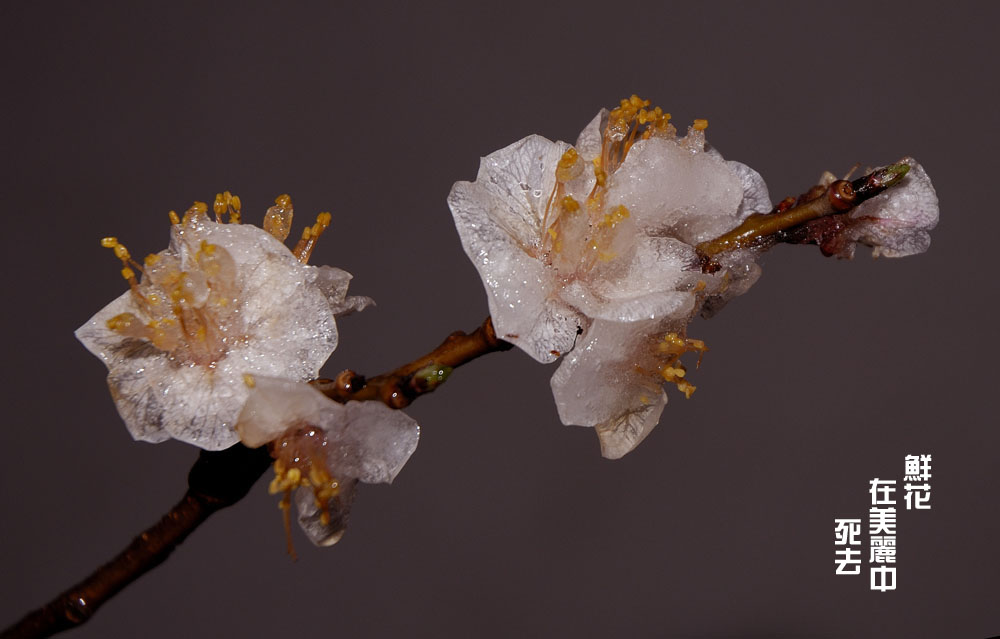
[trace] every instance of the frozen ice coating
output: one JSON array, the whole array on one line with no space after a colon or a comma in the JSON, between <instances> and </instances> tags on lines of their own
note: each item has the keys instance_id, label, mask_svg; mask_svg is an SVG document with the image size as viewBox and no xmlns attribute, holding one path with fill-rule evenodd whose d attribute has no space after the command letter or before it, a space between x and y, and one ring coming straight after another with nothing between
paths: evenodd
<instances>
[{"instance_id":1,"label":"frozen ice coating","mask_svg":"<svg viewBox=\"0 0 1000 639\"><path fill-rule=\"evenodd\" d=\"M634 95L609 112L603 109L580 134L575 147L533 135L482 158L476 181L455 183L448 200L464 249L481 275L497 335L544 363L565 356L551 383L562 423L596 427L604 457L617 458L632 450L657 423L667 400L662 384L671 383L688 396L695 390L680 359L686 352L705 353L705 343L687 337L687 326L696 315L710 316L750 288L762 272L756 261L765 244L732 247L714 257L708 269L697 246L739 228L754 213L770 213L773 206L761 175L741 162L728 161L705 141L706 120L698 120L680 137L666 113ZM902 183L857 207L847 220L825 222L815 230L829 247L848 255L856 242L873 245L877 254L893 256L925 251L937 214L937 200L926 174L915 162L906 159L912 170ZM816 241L813 235L803 235L798 241Z\"/></svg>"},{"instance_id":2,"label":"frozen ice coating","mask_svg":"<svg viewBox=\"0 0 1000 639\"><path fill-rule=\"evenodd\" d=\"M595 322L580 343L564 359L550 381L561 420L567 424L596 427L603 456L612 459L620 458L641 442L657 423L667 402L667 396L662 387L663 377L649 375L646 371L655 370L659 362L654 361L658 350L648 343L660 324L659 320L647 320L629 323L599 320Z\"/></svg>"},{"instance_id":3,"label":"frozen ice coating","mask_svg":"<svg viewBox=\"0 0 1000 639\"><path fill-rule=\"evenodd\" d=\"M356 492L357 479L343 482L337 495L327 505L325 510L317 504L313 492L301 487L295 491L295 500L300 528L315 546L326 547L336 544L342 537L347 527L350 511Z\"/></svg>"},{"instance_id":4,"label":"frozen ice coating","mask_svg":"<svg viewBox=\"0 0 1000 639\"><path fill-rule=\"evenodd\" d=\"M406 414L375 401L338 403L326 397L310 385L285 379L254 377L247 380L252 387L237 423L236 429L245 445L255 448L269 443L275 460L275 478L271 486L271 492L284 492L287 499L294 490L301 527L316 545L331 545L339 539L344 530L355 484L359 480L368 483L391 483L416 448L419 438L419 425Z\"/></svg>"},{"instance_id":5,"label":"frozen ice coating","mask_svg":"<svg viewBox=\"0 0 1000 639\"><path fill-rule=\"evenodd\" d=\"M540 362L550 362L569 352L553 379L553 389L563 423L597 427L605 457L620 457L641 441L658 420L666 400L661 385L667 380L689 393L692 389L677 358L689 349L684 327L710 298L720 305L755 274L744 256L720 273L702 274L694 245L736 227L751 212L771 209L766 187L758 174L741 163L729 162L704 144L704 121L697 121L683 138L677 136L669 115L634 96L612 111L601 111L581 133L575 147L534 135L483 158L476 181L456 183L448 200L464 247L483 279L498 336L517 345ZM686 347L659 351L667 336Z\"/></svg>"},{"instance_id":6,"label":"frozen ice coating","mask_svg":"<svg viewBox=\"0 0 1000 639\"><path fill-rule=\"evenodd\" d=\"M250 224L239 224L239 199L227 194L218 198L214 209L219 220L228 207L231 223L210 221L205 204L197 203L180 219L173 213L169 247L137 264L114 237L103 241L123 261L123 275L131 287L75 332L79 340L109 368L108 382L116 407L134 438L155 443L172 437L212 451L226 448L239 441L233 427L249 391L243 380L247 374L302 380L313 379L338 343L336 316L366 307L370 299L346 295L350 274L331 267L318 268L304 264L316 239L329 222L329 214L321 214L315 226L307 228L293 253L272 234ZM291 219L291 200L282 195L278 207L288 225Z\"/></svg>"},{"instance_id":7,"label":"frozen ice coating","mask_svg":"<svg viewBox=\"0 0 1000 639\"><path fill-rule=\"evenodd\" d=\"M914 159L906 157L899 161L910 166L910 170L898 185L861 204L849 216L856 222L850 229L849 240L872 246L874 256L901 257L925 252L930 246L930 231L935 227L939 218L938 198L926 172ZM853 244L849 244L851 254L853 254Z\"/></svg>"},{"instance_id":8,"label":"frozen ice coating","mask_svg":"<svg viewBox=\"0 0 1000 639\"><path fill-rule=\"evenodd\" d=\"M657 137L636 142L619 169L611 176L607 198L609 202L626 205L636 223L648 232L668 233L691 245L719 235L736 226L740 221L740 205L744 198L744 185L740 176L719 155L689 150L671 139ZM770 210L769 202L764 210Z\"/></svg>"},{"instance_id":9,"label":"frozen ice coating","mask_svg":"<svg viewBox=\"0 0 1000 639\"><path fill-rule=\"evenodd\" d=\"M335 476L356 478L367 483L391 483L415 449L419 438L419 428L416 422L402 411L392 409L377 401L339 403L330 399L308 384L282 379L254 376L250 382L253 386L237 421L236 430L242 442L249 447L256 448L278 439L290 430L305 427L318 428L325 432L325 464Z\"/></svg>"}]
</instances>

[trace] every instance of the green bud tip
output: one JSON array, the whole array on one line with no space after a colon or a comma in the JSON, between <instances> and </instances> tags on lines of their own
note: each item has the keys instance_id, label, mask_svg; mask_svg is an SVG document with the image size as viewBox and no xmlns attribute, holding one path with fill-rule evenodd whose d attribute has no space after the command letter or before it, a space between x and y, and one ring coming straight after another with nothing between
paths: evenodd
<instances>
[{"instance_id":1,"label":"green bud tip","mask_svg":"<svg viewBox=\"0 0 1000 639\"><path fill-rule=\"evenodd\" d=\"M878 186L885 188L891 187L900 181L910 170L910 165L905 163L900 163L885 167L876 172L874 179Z\"/></svg>"},{"instance_id":2,"label":"green bud tip","mask_svg":"<svg viewBox=\"0 0 1000 639\"><path fill-rule=\"evenodd\" d=\"M441 366L433 364L420 369L413 376L422 380L427 384L429 388L433 388L447 380L451 373L453 368L449 366Z\"/></svg>"}]
</instances>

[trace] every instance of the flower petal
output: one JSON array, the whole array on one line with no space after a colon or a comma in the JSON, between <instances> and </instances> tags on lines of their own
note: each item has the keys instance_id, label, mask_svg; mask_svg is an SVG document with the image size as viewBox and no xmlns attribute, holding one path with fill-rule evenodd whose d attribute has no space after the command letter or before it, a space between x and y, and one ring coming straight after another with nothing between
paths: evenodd
<instances>
[{"instance_id":1,"label":"flower petal","mask_svg":"<svg viewBox=\"0 0 1000 639\"><path fill-rule=\"evenodd\" d=\"M318 267L315 281L320 290L327 298L334 316L339 317L361 311L375 303L372 298L365 296L348 296L347 293L350 281L354 277L349 273L339 268L325 265Z\"/></svg>"},{"instance_id":2,"label":"flower petal","mask_svg":"<svg viewBox=\"0 0 1000 639\"><path fill-rule=\"evenodd\" d=\"M667 394L661 390L659 396L649 403L641 403L612 419L595 426L601 447L601 455L608 459L619 459L637 447L646 437L658 423L667 402Z\"/></svg>"},{"instance_id":3,"label":"flower petal","mask_svg":"<svg viewBox=\"0 0 1000 639\"><path fill-rule=\"evenodd\" d=\"M239 440L232 428L247 393L242 382L235 383L232 371L226 368L214 370L183 365L170 359L147 341L125 338L107 328L107 320L122 313L138 311L129 292L113 301L77 330L75 335L88 350L104 362L109 371L107 381L117 409L130 433L136 440L159 443L172 437L208 450L222 450Z\"/></svg>"},{"instance_id":4,"label":"flower petal","mask_svg":"<svg viewBox=\"0 0 1000 639\"><path fill-rule=\"evenodd\" d=\"M602 109L583 130L578 137L575 147L581 158L586 162L590 162L601 154L602 148L603 131L607 122L607 118L609 113L607 109Z\"/></svg>"},{"instance_id":5,"label":"flower petal","mask_svg":"<svg viewBox=\"0 0 1000 639\"><path fill-rule=\"evenodd\" d=\"M741 221L754 212L768 213L772 208L772 202L765 181L759 173L750 167L738 161L727 161L726 164L739 179L743 189L743 198L738 208L737 217Z\"/></svg>"},{"instance_id":6,"label":"flower petal","mask_svg":"<svg viewBox=\"0 0 1000 639\"><path fill-rule=\"evenodd\" d=\"M657 423L667 400L655 371L646 370L641 365L645 359L641 351L646 338L664 324L658 321L643 321L627 323L597 320L582 339L582 343L565 358L550 381L561 421L566 425L597 426L604 457L615 458L623 456L641 442Z\"/></svg>"},{"instance_id":7,"label":"flower petal","mask_svg":"<svg viewBox=\"0 0 1000 639\"><path fill-rule=\"evenodd\" d=\"M600 266L588 283L576 280L566 285L560 293L562 299L591 318L624 322L654 319L677 319L689 317L695 303L695 295L689 291L699 279L704 279L694 267L697 263L697 256L693 248L676 239L641 235L635 243L630 256L617 258Z\"/></svg>"},{"instance_id":8,"label":"flower petal","mask_svg":"<svg viewBox=\"0 0 1000 639\"><path fill-rule=\"evenodd\" d=\"M457 224L481 224L487 220L502 229L526 250L537 247L542 237L541 223L556 181L554 168L569 145L562 142L553 142L541 136L532 135L482 158L475 183L457 182L448 200ZM479 252L479 247L465 247L471 257ZM469 209L479 209L483 214L470 214ZM462 235L464 246L467 238ZM461 192L456 198L456 189ZM460 186L474 187L459 189ZM484 213L486 220L481 219Z\"/></svg>"},{"instance_id":9,"label":"flower petal","mask_svg":"<svg viewBox=\"0 0 1000 639\"><path fill-rule=\"evenodd\" d=\"M579 329L586 325L585 318L556 298L553 274L534 254L541 241L541 216L555 181L553 168L567 145L532 136L483 159L477 181L455 183L448 200L465 251L476 267L486 287L490 311L499 337L516 345L540 362L550 362L573 346Z\"/></svg>"},{"instance_id":10,"label":"flower petal","mask_svg":"<svg viewBox=\"0 0 1000 639\"><path fill-rule=\"evenodd\" d=\"M671 138L654 137L635 143L622 165L609 179L608 203L626 205L638 227L655 234L669 234L693 245L726 232L738 225L741 220L738 214L744 195L743 177L716 154L689 150Z\"/></svg>"},{"instance_id":11,"label":"flower petal","mask_svg":"<svg viewBox=\"0 0 1000 639\"><path fill-rule=\"evenodd\" d=\"M394 410L379 402L349 402L343 405L328 398L310 385L277 378L255 377L253 386L235 428L244 444L250 447L258 447L276 439L292 428L305 424L323 429L328 444L327 461L330 472L336 477L352 477L368 483L391 483L416 448L419 438L419 425L402 411Z\"/></svg>"}]
</instances>

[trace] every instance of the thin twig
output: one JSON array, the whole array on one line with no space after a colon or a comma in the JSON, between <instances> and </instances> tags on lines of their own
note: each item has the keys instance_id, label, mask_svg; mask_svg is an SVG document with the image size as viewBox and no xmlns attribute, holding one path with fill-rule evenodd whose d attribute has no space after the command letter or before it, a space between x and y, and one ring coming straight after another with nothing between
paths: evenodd
<instances>
[{"instance_id":1,"label":"thin twig","mask_svg":"<svg viewBox=\"0 0 1000 639\"><path fill-rule=\"evenodd\" d=\"M157 523L140 534L121 553L80 582L41 608L31 612L0 634L0 639L24 639L45 637L77 627L90 619L101 605L141 576L166 560L176 547L212 514L241 500L272 463L266 446L254 450L238 444L226 450L217 452L202 451L188 476L189 487L182 500ZM404 407L420 395L433 391L452 369L490 352L508 350L513 346L496 338L491 319L487 318L472 334L454 332L438 347L429 353L388 373L374 377L366 383L362 377L347 370L335 380L317 380L313 383L331 398L340 402L351 400L379 400L394 408Z\"/></svg>"},{"instance_id":2,"label":"thin twig","mask_svg":"<svg viewBox=\"0 0 1000 639\"><path fill-rule=\"evenodd\" d=\"M45 606L28 614L17 623L3 631L2 639L47 637L83 624L91 618L100 606L139 577L160 564L203 522L216 511L236 503L245 496L256 481L270 465L271 460L266 448L252 449L237 445L224 451L216 452L202 451L188 475L189 487L183 498L157 523L136 537L124 550L85 579L61 594Z\"/></svg>"},{"instance_id":3,"label":"thin twig","mask_svg":"<svg viewBox=\"0 0 1000 639\"><path fill-rule=\"evenodd\" d=\"M837 179L812 197L800 198L799 202L790 207L784 208L780 205L770 213L755 213L746 218L738 227L714 239L698 244L696 249L701 258L706 271L716 270L715 259L719 254L736 249L759 247L774 241L779 234L800 226L818 218L848 211L865 201L881 193L901 180L909 170L909 165L902 163L878 169L851 182Z\"/></svg>"},{"instance_id":4,"label":"thin twig","mask_svg":"<svg viewBox=\"0 0 1000 639\"><path fill-rule=\"evenodd\" d=\"M459 331L451 334L435 349L426 355L387 373L367 380L350 370L345 370L335 380L323 379L312 382L318 389L330 398L340 402L351 400L378 400L393 408L404 408L419 396L432 391L440 384L434 381L436 371L444 371L440 377L446 377L450 370L489 352L508 350L513 344L497 339L491 318L487 317L483 324L470 334ZM424 371L428 371L427 375L420 375Z\"/></svg>"}]
</instances>

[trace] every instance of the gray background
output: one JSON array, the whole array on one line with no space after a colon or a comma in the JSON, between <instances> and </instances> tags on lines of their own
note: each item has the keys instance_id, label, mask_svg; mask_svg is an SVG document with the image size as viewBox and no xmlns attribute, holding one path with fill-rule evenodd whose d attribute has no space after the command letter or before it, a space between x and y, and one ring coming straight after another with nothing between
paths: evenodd
<instances>
[{"instance_id":1,"label":"gray background","mask_svg":"<svg viewBox=\"0 0 1000 639\"><path fill-rule=\"evenodd\" d=\"M346 538L334 549L314 550L296 530L300 561L285 556L280 514L262 481L245 501L209 521L165 564L109 603L76 637L281 636L872 636L981 637L1000 632L998 557L995 286L996 190L997 5L721 4L434 6L422 3L301 9L5 4L3 8L3 144L4 462L0 466L0 626L40 604L114 554L180 496L195 449L174 442L156 446L131 442L106 391L104 367L75 341L71 331L124 289L115 260L97 239L114 233L138 256L164 248L168 233L166 213L226 188L242 195L246 220L257 222L276 194L292 194L300 226L320 209L333 211L333 226L313 258L354 272L354 292L374 296L379 307L341 322L342 344L324 371L382 372L430 349L452 330L474 328L488 312L478 275L463 253L444 200L454 180L474 178L479 157L532 133L571 141L597 110L635 91L666 107L680 124L704 116L712 144L763 173L775 199L802 191L822 172L916 156L929 171L941 199L942 219L928 254L902 260L828 261L813 247L780 247L765 257L762 281L717 317L689 329L711 346L689 402L673 394L660 425L634 453L616 463L602 460L592 431L560 426L547 382L553 370L515 351L475 361L409 411L424 427L420 447L394 485L363 489ZM899 591L873 594L862 577L834 576L833 519L866 512L870 477L900 477L906 453L933 453L933 510L899 517Z\"/></svg>"}]
</instances>

